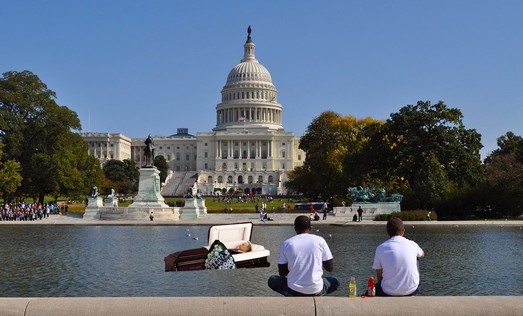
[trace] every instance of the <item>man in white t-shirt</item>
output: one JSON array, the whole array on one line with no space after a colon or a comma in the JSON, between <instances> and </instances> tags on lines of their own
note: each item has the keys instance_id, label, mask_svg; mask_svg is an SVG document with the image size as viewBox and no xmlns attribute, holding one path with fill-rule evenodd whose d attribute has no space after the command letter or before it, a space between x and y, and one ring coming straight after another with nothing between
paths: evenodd
<instances>
[{"instance_id":1,"label":"man in white t-shirt","mask_svg":"<svg viewBox=\"0 0 523 316\"><path fill-rule=\"evenodd\" d=\"M302 215L296 218L294 222L294 227L297 234L283 242L278 260L278 265L279 275L274 275L269 278L268 283L269 287L275 291L286 296L318 296L325 295L334 291L339 287L339 281L334 277L323 277L323 268L329 272L333 272L333 256L324 238L316 235L310 234L311 228L311 222L309 217Z\"/></svg>"},{"instance_id":2,"label":"man in white t-shirt","mask_svg":"<svg viewBox=\"0 0 523 316\"><path fill-rule=\"evenodd\" d=\"M387 232L390 238L386 241L377 247L374 259L373 266L377 273L376 296L409 296L417 294L420 289L420 278L417 263L418 258L423 257L424 253L417 243L403 237L405 231L403 223L400 218L392 218L387 223Z\"/></svg>"}]
</instances>

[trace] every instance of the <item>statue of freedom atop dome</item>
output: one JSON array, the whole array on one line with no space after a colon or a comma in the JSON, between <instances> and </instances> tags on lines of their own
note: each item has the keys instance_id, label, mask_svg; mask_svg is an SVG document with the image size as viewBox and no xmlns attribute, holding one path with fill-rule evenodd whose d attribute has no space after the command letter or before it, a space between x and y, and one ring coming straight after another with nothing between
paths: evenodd
<instances>
[{"instance_id":1,"label":"statue of freedom atop dome","mask_svg":"<svg viewBox=\"0 0 523 316\"><path fill-rule=\"evenodd\" d=\"M247 31L248 33L248 37L246 42L248 43L252 42L251 35L252 30L250 24Z\"/></svg>"}]
</instances>

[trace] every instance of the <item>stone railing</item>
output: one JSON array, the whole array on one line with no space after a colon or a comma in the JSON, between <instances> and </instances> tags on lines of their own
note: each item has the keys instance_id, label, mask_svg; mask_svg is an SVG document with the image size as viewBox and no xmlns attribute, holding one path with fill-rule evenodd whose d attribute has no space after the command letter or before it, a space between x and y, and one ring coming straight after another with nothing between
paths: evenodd
<instances>
[{"instance_id":1,"label":"stone railing","mask_svg":"<svg viewBox=\"0 0 523 316\"><path fill-rule=\"evenodd\" d=\"M355 215L357 215L357 211L360 206L363 211L362 216L363 220L374 220L375 216L379 214L389 214L393 212L400 212L401 208L399 203L386 202L380 203L358 203L356 202L350 206L340 207L334 207L333 209L337 217L346 217L350 219Z\"/></svg>"},{"instance_id":2,"label":"stone railing","mask_svg":"<svg viewBox=\"0 0 523 316\"><path fill-rule=\"evenodd\" d=\"M113 297L71 298L0 298L0 316L29 316L94 315L132 316L137 315L209 315L217 316L226 315L230 316L239 315L298 315L302 316L343 315L421 315L425 316L458 315L502 315L506 316L515 315L523 315L523 296L419 296L415 297L389 298L357 298L353 299L338 297L176 297Z\"/></svg>"}]
</instances>

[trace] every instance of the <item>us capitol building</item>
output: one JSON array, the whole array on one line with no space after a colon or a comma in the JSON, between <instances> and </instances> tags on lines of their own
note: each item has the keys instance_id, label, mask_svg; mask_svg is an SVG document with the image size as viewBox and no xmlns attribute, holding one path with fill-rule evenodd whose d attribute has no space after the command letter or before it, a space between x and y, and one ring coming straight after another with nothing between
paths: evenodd
<instances>
[{"instance_id":1,"label":"us capitol building","mask_svg":"<svg viewBox=\"0 0 523 316\"><path fill-rule=\"evenodd\" d=\"M198 132L195 137L185 128L178 128L176 134L169 136L154 136L155 154L164 156L169 166L169 174L162 190L162 196L178 196L183 194L197 182L198 189L205 195L209 195L218 190L234 190L248 193L277 195L287 193L283 184L288 179L286 173L303 164L306 153L298 148L300 139L291 132L286 132L282 125L283 106L277 102L278 93L268 70L255 58L255 45L251 37L251 28L249 27L247 40L244 45L244 57L228 74L226 83L221 92L221 102L216 105L216 125L211 132ZM144 138L132 139L120 133L82 133L89 146L89 154L98 158L102 164L111 159L122 160L130 158L140 166L144 164Z\"/></svg>"}]
</instances>

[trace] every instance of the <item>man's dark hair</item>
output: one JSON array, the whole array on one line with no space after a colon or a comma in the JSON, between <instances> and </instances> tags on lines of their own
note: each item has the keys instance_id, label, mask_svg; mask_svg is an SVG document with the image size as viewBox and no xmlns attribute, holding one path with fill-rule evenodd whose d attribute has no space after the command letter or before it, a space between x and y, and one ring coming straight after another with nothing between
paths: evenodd
<instances>
[{"instance_id":1,"label":"man's dark hair","mask_svg":"<svg viewBox=\"0 0 523 316\"><path fill-rule=\"evenodd\" d=\"M401 231L402 233L404 230L404 226L402 220L398 218L392 218L388 220L387 225L387 232L390 237L401 235Z\"/></svg>"},{"instance_id":2,"label":"man's dark hair","mask_svg":"<svg viewBox=\"0 0 523 316\"><path fill-rule=\"evenodd\" d=\"M311 228L311 222L309 217L304 215L297 216L294 222L294 226L296 233L301 234L299 233L304 233L306 230Z\"/></svg>"}]
</instances>

